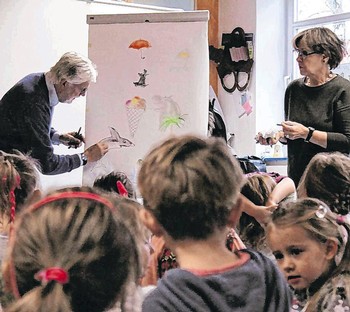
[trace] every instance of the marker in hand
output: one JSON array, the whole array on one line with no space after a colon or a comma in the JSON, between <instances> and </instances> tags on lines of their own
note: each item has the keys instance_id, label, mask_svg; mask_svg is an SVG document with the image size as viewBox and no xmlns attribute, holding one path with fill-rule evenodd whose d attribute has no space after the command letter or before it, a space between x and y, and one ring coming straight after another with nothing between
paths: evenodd
<instances>
[{"instance_id":1,"label":"marker in hand","mask_svg":"<svg viewBox=\"0 0 350 312\"><path fill-rule=\"evenodd\" d=\"M83 135L79 132L81 132L81 127L80 127L77 132L75 132L72 136L77 139L84 142L84 140ZM69 144L68 150L70 148L78 148L80 144L81 143L76 143L72 142L70 143Z\"/></svg>"}]
</instances>

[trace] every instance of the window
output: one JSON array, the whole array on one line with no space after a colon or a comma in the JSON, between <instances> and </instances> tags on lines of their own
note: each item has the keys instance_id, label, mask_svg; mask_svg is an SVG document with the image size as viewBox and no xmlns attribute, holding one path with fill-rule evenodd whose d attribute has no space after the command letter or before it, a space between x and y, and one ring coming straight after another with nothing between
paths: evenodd
<instances>
[{"instance_id":1,"label":"window","mask_svg":"<svg viewBox=\"0 0 350 312\"><path fill-rule=\"evenodd\" d=\"M344 41L347 50L347 54L340 65L333 71L350 80L350 0L294 0L294 7L289 9L293 11L291 38L299 32L305 29L313 27L322 26L329 28L336 33L339 38ZM295 58L293 60L292 80L300 76ZM291 46L291 41L289 41L289 45ZM292 54L290 51L290 55L292 59Z\"/></svg>"}]
</instances>

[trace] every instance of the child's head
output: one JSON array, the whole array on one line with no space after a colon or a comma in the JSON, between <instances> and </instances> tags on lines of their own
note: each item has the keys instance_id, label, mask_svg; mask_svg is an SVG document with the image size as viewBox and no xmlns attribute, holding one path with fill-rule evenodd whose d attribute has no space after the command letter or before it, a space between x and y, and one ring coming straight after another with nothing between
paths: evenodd
<instances>
[{"instance_id":1,"label":"child's head","mask_svg":"<svg viewBox=\"0 0 350 312\"><path fill-rule=\"evenodd\" d=\"M242 188L241 193L256 205L265 205L272 191L276 185L275 181L272 177L267 174L261 173L251 173L246 175L246 179L245 183Z\"/></svg>"},{"instance_id":2,"label":"child's head","mask_svg":"<svg viewBox=\"0 0 350 312\"><path fill-rule=\"evenodd\" d=\"M117 186L117 181L120 181L124 186L128 193L128 197L130 198L134 198L135 197L135 193L132 182L130 180L125 173L116 171L110 173L95 180L93 186L101 189L107 191L111 191L115 192L119 194L120 192Z\"/></svg>"},{"instance_id":3,"label":"child's head","mask_svg":"<svg viewBox=\"0 0 350 312\"><path fill-rule=\"evenodd\" d=\"M121 195L122 197L116 199L119 205L118 212L121 216L121 217L128 227L135 235L137 239L139 249L141 254L143 255L142 260L142 266L144 270L148 264L149 251L149 247L147 247L147 253L146 255L145 244L148 245L151 234L146 227L142 222L140 218L139 213L142 207L137 201L133 200L134 196L134 190L133 186L131 182L124 172L112 172L107 175L96 179L93 186L105 191L110 192ZM120 189L118 182L121 182L124 187L124 192L126 189L128 198L121 194Z\"/></svg>"},{"instance_id":4,"label":"child's head","mask_svg":"<svg viewBox=\"0 0 350 312\"><path fill-rule=\"evenodd\" d=\"M203 138L190 135L172 137L154 148L144 159L138 177L139 188L144 201L145 208L153 214L158 222L172 239L179 240L187 238L198 239L203 239L209 236L217 229L223 228L228 224L230 214L237 211L235 207L243 181L242 171L237 161L229 152L224 140L217 138Z\"/></svg>"},{"instance_id":5,"label":"child's head","mask_svg":"<svg viewBox=\"0 0 350 312\"><path fill-rule=\"evenodd\" d=\"M14 215L34 192L36 190L39 179L37 165L35 160L17 151L10 153L6 153L0 150L0 212L2 219L7 219L11 221L14 217Z\"/></svg>"},{"instance_id":6,"label":"child's head","mask_svg":"<svg viewBox=\"0 0 350 312\"><path fill-rule=\"evenodd\" d=\"M50 311L103 311L114 304L118 300L122 300L122 295L128 282L136 282L140 273L138 252L134 238L118 213L118 203L111 197L95 191L90 188L79 188L65 189L51 194L22 212L16 222L11 241L5 272L9 276L10 286L14 294L23 296L8 311L27 311L31 310Z\"/></svg>"},{"instance_id":7,"label":"child's head","mask_svg":"<svg viewBox=\"0 0 350 312\"><path fill-rule=\"evenodd\" d=\"M147 269L150 253L150 241L151 233L146 227L141 220L139 215L142 205L135 200L129 198L123 197L117 197L116 200L118 204L118 209L117 213L124 222L132 234L135 236L138 249L141 256L140 261L140 268L142 269L141 276L144 275L146 269Z\"/></svg>"},{"instance_id":8,"label":"child's head","mask_svg":"<svg viewBox=\"0 0 350 312\"><path fill-rule=\"evenodd\" d=\"M350 212L350 158L347 156L338 152L332 153L319 153L314 156L306 168L297 190L299 198L306 197L312 197L317 198L325 202L333 212L345 215Z\"/></svg>"},{"instance_id":9,"label":"child's head","mask_svg":"<svg viewBox=\"0 0 350 312\"><path fill-rule=\"evenodd\" d=\"M266 174L260 173L253 173L247 175L246 183L243 186L241 192L245 197L258 206L262 206L266 205L266 203L272 191L276 185L275 180L270 176ZM245 243L254 248L259 248L260 244L264 242L265 232L262 226L254 218L243 212L240 218L239 223L239 233L241 238Z\"/></svg>"},{"instance_id":10,"label":"child's head","mask_svg":"<svg viewBox=\"0 0 350 312\"><path fill-rule=\"evenodd\" d=\"M281 270L285 276L289 284L295 289L300 289L316 287L321 281L337 274L343 270L349 270L349 265L348 260L350 253L350 242L344 243L344 226L349 234L349 226L345 224L343 218L332 213L327 205L319 200L311 198L305 198L293 202L281 203L278 209L273 212L271 222L267 225L266 232L267 242L273 253ZM342 258L336 269L336 256Z\"/></svg>"}]
</instances>

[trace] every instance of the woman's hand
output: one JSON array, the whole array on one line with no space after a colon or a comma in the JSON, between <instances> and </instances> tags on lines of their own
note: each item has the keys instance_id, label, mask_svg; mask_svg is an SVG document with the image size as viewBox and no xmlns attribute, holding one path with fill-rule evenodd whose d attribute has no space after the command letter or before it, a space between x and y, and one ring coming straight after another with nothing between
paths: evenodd
<instances>
[{"instance_id":1,"label":"woman's hand","mask_svg":"<svg viewBox=\"0 0 350 312\"><path fill-rule=\"evenodd\" d=\"M299 123L291 121L285 121L281 123L283 130L285 138L292 140L299 139L306 139L307 136L309 132L309 129L305 126Z\"/></svg>"},{"instance_id":2,"label":"woman's hand","mask_svg":"<svg viewBox=\"0 0 350 312\"><path fill-rule=\"evenodd\" d=\"M277 143L280 139L280 138L284 137L284 135L283 131L279 130L281 131L268 132L270 133L262 134L260 131L255 137L256 143L258 143L262 145L269 145L271 146Z\"/></svg>"}]
</instances>

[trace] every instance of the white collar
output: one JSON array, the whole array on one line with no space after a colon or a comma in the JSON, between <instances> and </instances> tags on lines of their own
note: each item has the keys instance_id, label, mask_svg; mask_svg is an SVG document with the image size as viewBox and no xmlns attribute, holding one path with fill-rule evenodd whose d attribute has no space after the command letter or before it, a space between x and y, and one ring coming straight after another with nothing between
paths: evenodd
<instances>
[{"instance_id":1,"label":"white collar","mask_svg":"<svg viewBox=\"0 0 350 312\"><path fill-rule=\"evenodd\" d=\"M45 73L45 79L46 83L49 93L49 102L51 107L52 107L56 106L59 102L56 90L55 89L54 85L50 79L49 78L49 73Z\"/></svg>"}]
</instances>

